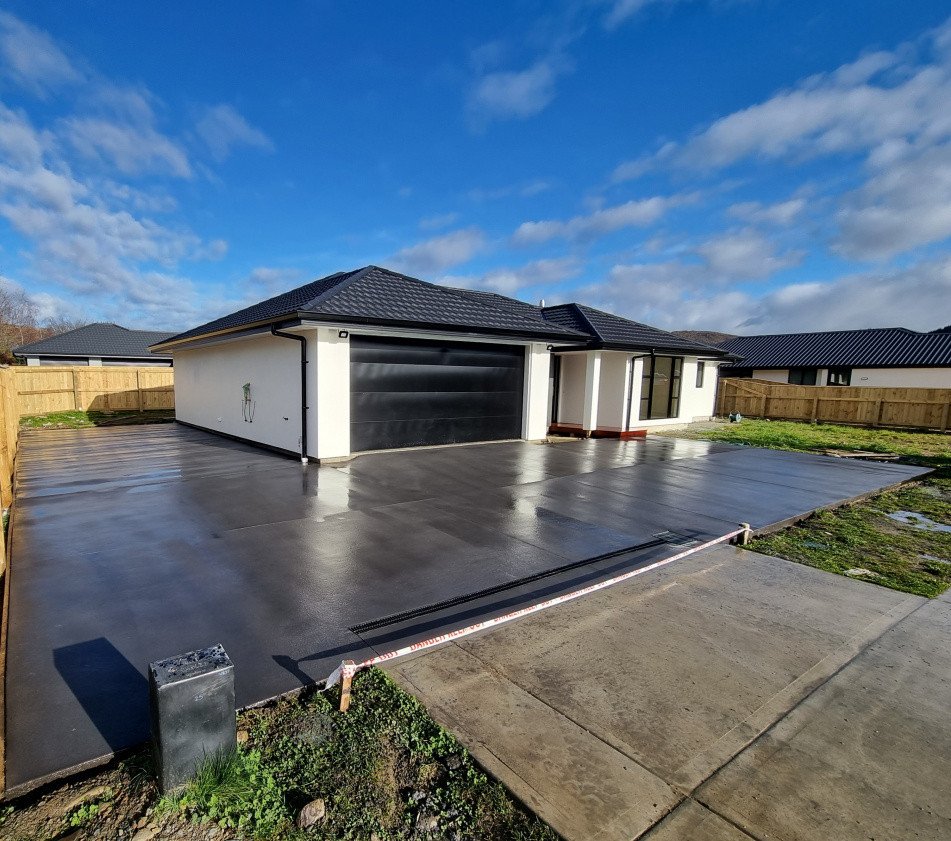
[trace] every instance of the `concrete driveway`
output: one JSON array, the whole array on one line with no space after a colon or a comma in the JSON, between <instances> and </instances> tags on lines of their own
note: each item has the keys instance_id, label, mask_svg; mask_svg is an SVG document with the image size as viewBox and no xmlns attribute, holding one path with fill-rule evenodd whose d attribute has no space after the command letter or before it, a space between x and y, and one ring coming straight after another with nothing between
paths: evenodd
<instances>
[{"instance_id":1,"label":"concrete driveway","mask_svg":"<svg viewBox=\"0 0 951 841\"><path fill-rule=\"evenodd\" d=\"M567 839L607 841L645 837L655 841L853 841L951 838L951 597L930 601L733 547L717 547L588 597L393 664L390 673L468 746L477 759Z\"/></svg>"},{"instance_id":2,"label":"concrete driveway","mask_svg":"<svg viewBox=\"0 0 951 841\"><path fill-rule=\"evenodd\" d=\"M337 467L308 465L181 425L25 433L21 439L12 525L6 695L6 777L8 790L21 790L57 773L96 761L148 739L147 663L221 642L235 662L238 705L250 705L324 678L344 658L359 660L670 556L680 549L654 536L665 530L699 542L728 533L742 520L762 528L917 475L920 469L673 439L581 441L542 446L518 442L369 454Z\"/></svg>"}]
</instances>

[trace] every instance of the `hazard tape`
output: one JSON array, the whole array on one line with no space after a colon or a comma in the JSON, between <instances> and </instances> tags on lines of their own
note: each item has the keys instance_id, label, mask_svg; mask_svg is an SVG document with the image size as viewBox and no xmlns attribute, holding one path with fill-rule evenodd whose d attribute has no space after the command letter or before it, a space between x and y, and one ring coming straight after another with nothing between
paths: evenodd
<instances>
[{"instance_id":1,"label":"hazard tape","mask_svg":"<svg viewBox=\"0 0 951 841\"><path fill-rule=\"evenodd\" d=\"M380 664L485 630L538 612L614 585L670 564L692 554L732 539L746 532L748 528L741 528L702 544L690 548L670 557L569 593L490 619L410 645L356 664L344 662L327 678L324 689L329 689L343 678L350 679L361 669Z\"/></svg>"}]
</instances>

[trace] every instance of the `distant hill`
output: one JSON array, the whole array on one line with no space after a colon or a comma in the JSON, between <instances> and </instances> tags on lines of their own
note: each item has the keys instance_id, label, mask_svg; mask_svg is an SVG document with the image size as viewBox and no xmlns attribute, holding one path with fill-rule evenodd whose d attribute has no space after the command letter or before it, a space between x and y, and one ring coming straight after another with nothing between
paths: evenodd
<instances>
[{"instance_id":1,"label":"distant hill","mask_svg":"<svg viewBox=\"0 0 951 841\"><path fill-rule=\"evenodd\" d=\"M718 345L721 343L738 337L734 334L729 334L721 332L713 331L681 330L683 331L671 331L676 335L698 342L709 345Z\"/></svg>"}]
</instances>

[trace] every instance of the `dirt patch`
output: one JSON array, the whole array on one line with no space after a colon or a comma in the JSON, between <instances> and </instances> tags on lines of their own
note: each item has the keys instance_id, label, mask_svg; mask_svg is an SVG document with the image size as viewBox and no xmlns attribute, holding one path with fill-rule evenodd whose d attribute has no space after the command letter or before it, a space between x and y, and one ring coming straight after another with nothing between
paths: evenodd
<instances>
[{"instance_id":1,"label":"dirt patch","mask_svg":"<svg viewBox=\"0 0 951 841\"><path fill-rule=\"evenodd\" d=\"M201 839L348 839L424 841L468 839L518 841L556 841L557 836L546 824L516 803L503 787L486 776L457 741L434 722L418 702L397 687L383 672L373 669L360 673L354 681L353 703L347 714L337 712L333 699L313 691L241 713L238 723L243 738L235 755L204 767L192 785L174 796L161 798L154 782L147 752L77 780L71 780L0 809L0 837L28 841L79 841L83 839L123 839L127 841L197 841ZM308 806L315 821L305 829L296 825L301 812Z\"/></svg>"}]
</instances>

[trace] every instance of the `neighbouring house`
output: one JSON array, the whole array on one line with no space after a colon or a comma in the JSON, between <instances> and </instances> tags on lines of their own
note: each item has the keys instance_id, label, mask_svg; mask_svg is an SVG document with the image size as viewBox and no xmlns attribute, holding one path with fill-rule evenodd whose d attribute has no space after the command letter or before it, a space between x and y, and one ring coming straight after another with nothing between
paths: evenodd
<instances>
[{"instance_id":1,"label":"neighbouring house","mask_svg":"<svg viewBox=\"0 0 951 841\"><path fill-rule=\"evenodd\" d=\"M721 368L721 376L745 377L804 385L951 388L951 333L945 330L923 333L903 328L882 328L857 330L736 337L717 345L743 359Z\"/></svg>"},{"instance_id":2,"label":"neighbouring house","mask_svg":"<svg viewBox=\"0 0 951 841\"><path fill-rule=\"evenodd\" d=\"M167 353L150 351L150 346L166 340L175 334L168 332L131 330L112 323L94 323L13 349L14 357L25 360L27 365L64 366L143 366L168 367L172 365L172 356Z\"/></svg>"},{"instance_id":3,"label":"neighbouring house","mask_svg":"<svg viewBox=\"0 0 951 841\"><path fill-rule=\"evenodd\" d=\"M153 350L174 356L176 417L184 423L311 458L332 459L367 450L511 439L541 440L552 429L598 435L626 436L653 426L713 415L718 365L730 359L729 353L579 304L538 307L504 296L437 285L372 266L326 277L162 341Z\"/></svg>"}]
</instances>

